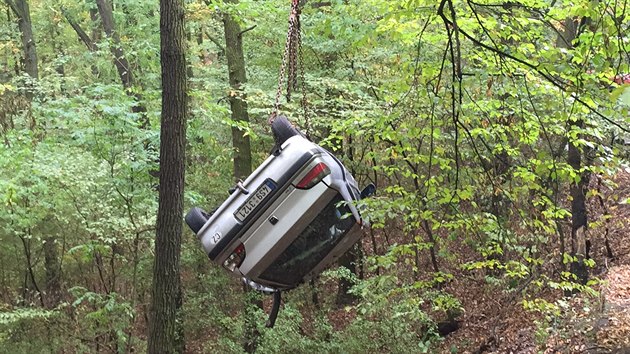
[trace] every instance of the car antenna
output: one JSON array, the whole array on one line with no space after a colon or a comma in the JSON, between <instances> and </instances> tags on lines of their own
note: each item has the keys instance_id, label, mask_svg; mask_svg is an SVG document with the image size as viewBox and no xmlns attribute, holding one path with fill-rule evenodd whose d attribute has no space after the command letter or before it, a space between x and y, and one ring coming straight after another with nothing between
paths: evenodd
<instances>
[{"instance_id":1,"label":"car antenna","mask_svg":"<svg viewBox=\"0 0 630 354\"><path fill-rule=\"evenodd\" d=\"M279 112L280 104L280 96L282 95L285 77L286 75L286 101L290 103L292 91L296 91L298 87L298 74L301 83L302 97L301 105L307 129L308 131L309 123L307 105L304 70L301 37L301 26L300 17L301 11L299 7L299 0L291 0L291 8L289 16L289 24L286 41L279 74L277 90L272 113L268 120L268 124L272 124Z\"/></svg>"}]
</instances>

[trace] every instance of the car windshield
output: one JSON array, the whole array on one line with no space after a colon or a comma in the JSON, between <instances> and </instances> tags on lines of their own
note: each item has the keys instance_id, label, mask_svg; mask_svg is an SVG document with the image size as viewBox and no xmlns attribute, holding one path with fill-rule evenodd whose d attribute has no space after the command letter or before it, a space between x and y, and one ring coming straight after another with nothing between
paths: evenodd
<instances>
[{"instance_id":1,"label":"car windshield","mask_svg":"<svg viewBox=\"0 0 630 354\"><path fill-rule=\"evenodd\" d=\"M259 278L283 284L298 284L306 274L312 270L339 242L355 223L354 219L348 207L342 203L343 197L338 193L330 202L272 264Z\"/></svg>"}]
</instances>

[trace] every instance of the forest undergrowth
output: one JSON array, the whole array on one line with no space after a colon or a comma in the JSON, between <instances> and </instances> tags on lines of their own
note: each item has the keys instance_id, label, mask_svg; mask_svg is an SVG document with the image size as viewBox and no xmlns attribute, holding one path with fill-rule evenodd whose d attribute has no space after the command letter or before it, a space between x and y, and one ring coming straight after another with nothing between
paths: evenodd
<instances>
[{"instance_id":1,"label":"forest undergrowth","mask_svg":"<svg viewBox=\"0 0 630 354\"><path fill-rule=\"evenodd\" d=\"M601 223L590 231L591 240L594 244L593 257L597 264L592 275L602 280L596 288L600 295L594 298L583 294L567 297L562 292L548 292L542 296L550 302L560 299L564 306L558 316L545 316L535 312L527 311L523 308L519 294L507 295L464 276L456 276L457 281L450 284L462 303L464 310L459 320L460 328L444 339L440 352L460 352L487 353L628 353L630 349L630 205L618 202L630 197L630 170L620 170L613 180L616 186L614 190L603 191L603 198L611 203L609 223ZM604 218L599 201L592 197L589 204L589 212L595 222ZM605 242L606 235L614 253L612 258L606 257Z\"/></svg>"},{"instance_id":2,"label":"forest undergrowth","mask_svg":"<svg viewBox=\"0 0 630 354\"><path fill-rule=\"evenodd\" d=\"M616 188L602 191L602 197L609 205L609 223L596 222L605 218L599 200L593 197L589 202L589 211L595 226L589 231L590 239L593 244L592 257L596 264L591 275L601 281L593 287L598 296L583 294L568 295L561 291L546 291L538 295L550 303L556 302L560 304L560 312L552 314L526 310L523 305L524 292L510 292L488 283L484 275L457 270L462 258L453 264L443 264L453 275L453 279L446 284L443 290L451 294L461 302L461 312L453 321L441 323L448 324L447 333L433 352L444 353L627 353L630 348L630 205L622 203L630 194L630 171L620 170L612 181ZM343 332L357 317L356 307L347 306L328 312L326 316L335 332ZM300 309L304 317L300 327L303 335L311 336L317 324L317 306L305 301ZM325 281L320 293L335 294L337 285ZM612 258L608 256L605 244L606 237L614 253ZM465 253L471 251L462 246L460 257L466 257ZM265 300L265 307L268 311L271 307L271 300ZM365 249L369 240L364 239ZM409 346L410 353L416 350ZM557 270L547 269L551 273Z\"/></svg>"}]
</instances>

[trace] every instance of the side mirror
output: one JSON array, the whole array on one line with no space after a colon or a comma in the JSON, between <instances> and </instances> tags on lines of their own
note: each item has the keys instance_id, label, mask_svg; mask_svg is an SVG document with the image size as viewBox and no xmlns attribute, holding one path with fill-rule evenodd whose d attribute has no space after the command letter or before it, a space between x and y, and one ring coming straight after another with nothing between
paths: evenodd
<instances>
[{"instance_id":1,"label":"side mirror","mask_svg":"<svg viewBox=\"0 0 630 354\"><path fill-rule=\"evenodd\" d=\"M367 186L361 191L360 195L361 199L364 199L371 196L371 195L375 194L376 190L376 187L373 185L375 184L370 184Z\"/></svg>"}]
</instances>

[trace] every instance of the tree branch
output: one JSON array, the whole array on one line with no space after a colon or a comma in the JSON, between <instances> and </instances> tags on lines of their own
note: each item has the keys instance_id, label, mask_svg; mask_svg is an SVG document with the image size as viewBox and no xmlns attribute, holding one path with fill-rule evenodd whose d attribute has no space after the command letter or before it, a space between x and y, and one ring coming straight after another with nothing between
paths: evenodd
<instances>
[{"instance_id":1,"label":"tree branch","mask_svg":"<svg viewBox=\"0 0 630 354\"><path fill-rule=\"evenodd\" d=\"M460 33L474 44L479 46L501 56L512 60L533 70L550 83L557 88L566 93L568 93L567 86L559 82L550 74L542 70L539 65L535 65L525 60L518 58L495 47L490 46L484 43L472 36L462 29L458 27L458 32ZM597 109L578 97L578 95L574 93L570 93L571 97L594 114L625 132L630 133L630 128L625 127L602 114ZM438 9L438 14L448 26L454 27L455 25L452 21L447 18L443 10L447 0L443 0Z\"/></svg>"},{"instance_id":2,"label":"tree branch","mask_svg":"<svg viewBox=\"0 0 630 354\"><path fill-rule=\"evenodd\" d=\"M245 33L252 30L258 26L256 25L254 25L246 29L241 31L242 32L239 32L238 36L242 36Z\"/></svg>"},{"instance_id":3,"label":"tree branch","mask_svg":"<svg viewBox=\"0 0 630 354\"><path fill-rule=\"evenodd\" d=\"M66 9L62 7L61 11L68 22L75 31L80 39L87 47L92 53L97 49L94 43L84 30L80 26L77 22L72 19Z\"/></svg>"},{"instance_id":4,"label":"tree branch","mask_svg":"<svg viewBox=\"0 0 630 354\"><path fill-rule=\"evenodd\" d=\"M219 48L220 52L225 52L225 48L223 46L220 41L215 38L208 33L208 30L206 30L205 33L209 40L212 42Z\"/></svg>"},{"instance_id":5,"label":"tree branch","mask_svg":"<svg viewBox=\"0 0 630 354\"><path fill-rule=\"evenodd\" d=\"M315 9L323 7L327 7L332 6L332 2L330 1L322 1L318 2L315 2L311 3L311 7Z\"/></svg>"}]
</instances>

